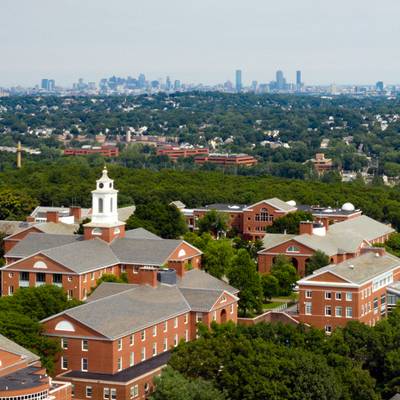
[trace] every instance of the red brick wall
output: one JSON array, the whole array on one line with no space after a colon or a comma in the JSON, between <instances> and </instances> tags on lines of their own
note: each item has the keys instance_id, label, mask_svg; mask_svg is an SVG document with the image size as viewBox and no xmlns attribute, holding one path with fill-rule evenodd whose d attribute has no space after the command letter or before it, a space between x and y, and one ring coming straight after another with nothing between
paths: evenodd
<instances>
[{"instance_id":1,"label":"red brick wall","mask_svg":"<svg viewBox=\"0 0 400 400\"><path fill-rule=\"evenodd\" d=\"M87 240L98 238L103 240L108 243L112 242L115 238L121 238L125 237L125 224L118 226L110 228L101 228L101 234L99 235L93 235L93 227L84 227L84 239ZM115 233L115 229L116 229L118 228L120 232L119 233Z\"/></svg>"},{"instance_id":2,"label":"red brick wall","mask_svg":"<svg viewBox=\"0 0 400 400\"><path fill-rule=\"evenodd\" d=\"M9 238L4 239L3 245L6 253L10 251L19 241L23 239L30 233L37 232L35 233L41 232L39 229L34 226L32 226L20 232L13 235L9 236Z\"/></svg>"}]
</instances>

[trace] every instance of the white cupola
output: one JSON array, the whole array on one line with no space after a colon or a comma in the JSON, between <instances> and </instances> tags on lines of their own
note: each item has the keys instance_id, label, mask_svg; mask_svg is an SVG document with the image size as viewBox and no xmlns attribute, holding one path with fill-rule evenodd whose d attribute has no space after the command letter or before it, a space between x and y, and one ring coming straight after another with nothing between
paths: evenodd
<instances>
[{"instance_id":1,"label":"white cupola","mask_svg":"<svg viewBox=\"0 0 400 400\"><path fill-rule=\"evenodd\" d=\"M92 190L92 214L91 223L106 226L112 226L119 223L117 210L118 190L114 190L114 181L108 177L108 172L106 167L104 167L101 178L96 181L96 190Z\"/></svg>"}]
</instances>

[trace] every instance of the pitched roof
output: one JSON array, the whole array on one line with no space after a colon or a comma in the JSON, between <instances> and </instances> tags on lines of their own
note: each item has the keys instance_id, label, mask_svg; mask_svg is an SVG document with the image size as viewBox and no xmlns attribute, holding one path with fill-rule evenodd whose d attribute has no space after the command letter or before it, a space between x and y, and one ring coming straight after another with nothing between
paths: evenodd
<instances>
[{"instance_id":1,"label":"pitched roof","mask_svg":"<svg viewBox=\"0 0 400 400\"><path fill-rule=\"evenodd\" d=\"M189 304L192 311L203 312L209 312L220 297L223 294L224 290L200 289L196 289L180 288L183 295Z\"/></svg>"},{"instance_id":2,"label":"pitched roof","mask_svg":"<svg viewBox=\"0 0 400 400\"><path fill-rule=\"evenodd\" d=\"M225 212L237 212L241 211L248 206L241 204L233 204L217 203L213 203L215 204L210 204L203 207L204 208L199 208L199 210L213 210Z\"/></svg>"},{"instance_id":3,"label":"pitched roof","mask_svg":"<svg viewBox=\"0 0 400 400\"><path fill-rule=\"evenodd\" d=\"M118 220L124 222L126 222L131 215L135 212L136 207L134 206L128 206L126 207L118 208L117 210L118 216Z\"/></svg>"},{"instance_id":4,"label":"pitched roof","mask_svg":"<svg viewBox=\"0 0 400 400\"><path fill-rule=\"evenodd\" d=\"M234 295L240 291L222 280L216 278L202 270L197 269L193 269L186 272L182 278L178 278L178 282L177 283L180 288L191 289L219 290L224 290Z\"/></svg>"},{"instance_id":5,"label":"pitched roof","mask_svg":"<svg viewBox=\"0 0 400 400\"><path fill-rule=\"evenodd\" d=\"M278 234L266 234L263 240L264 248L261 252L272 248L288 240L292 239L301 244L314 250L321 250L329 256L346 253L353 253L357 251L363 242L367 242L372 241L379 237L392 233L394 229L387 225L366 216L362 215L361 216L348 220L330 225L328 230L325 236L321 236L313 234L290 235Z\"/></svg>"},{"instance_id":6,"label":"pitched roof","mask_svg":"<svg viewBox=\"0 0 400 400\"><path fill-rule=\"evenodd\" d=\"M40 358L39 356L35 354L21 346L4 336L0 334L0 349L4 350L17 355L23 358L29 363L31 363L39 360Z\"/></svg>"},{"instance_id":7,"label":"pitched roof","mask_svg":"<svg viewBox=\"0 0 400 400\"><path fill-rule=\"evenodd\" d=\"M190 311L190 307L178 288L175 286L160 285L156 288L139 285L130 290L89 302L83 305L70 309L66 310L63 314L72 318L93 329L109 339L115 339L133 332L139 331L145 328L173 317Z\"/></svg>"},{"instance_id":8,"label":"pitched roof","mask_svg":"<svg viewBox=\"0 0 400 400\"><path fill-rule=\"evenodd\" d=\"M330 272L342 278L350 283L357 284L362 284L386 272L390 272L393 268L400 267L400 258L387 254L380 256L371 251L361 255L337 264L332 264L317 270L311 275L301 280L300 282L305 282L310 280L317 275L320 275L327 272Z\"/></svg>"},{"instance_id":9,"label":"pitched roof","mask_svg":"<svg viewBox=\"0 0 400 400\"><path fill-rule=\"evenodd\" d=\"M8 236L13 235L22 231L28 228L34 224L32 223L31 223L23 221L14 221L0 220L0 233L2 233Z\"/></svg>"},{"instance_id":10,"label":"pitched roof","mask_svg":"<svg viewBox=\"0 0 400 400\"><path fill-rule=\"evenodd\" d=\"M6 256L12 258L22 258L27 257L40 251L80 241L84 238L80 235L63 235L55 234L39 233L33 232L28 234L25 238L17 243L10 251L6 253Z\"/></svg>"},{"instance_id":11,"label":"pitched roof","mask_svg":"<svg viewBox=\"0 0 400 400\"><path fill-rule=\"evenodd\" d=\"M88 298L85 302L89 302L117 294L130 290L137 286L136 284L129 284L109 282L102 282Z\"/></svg>"},{"instance_id":12,"label":"pitched roof","mask_svg":"<svg viewBox=\"0 0 400 400\"><path fill-rule=\"evenodd\" d=\"M247 207L245 208L247 209L251 209L255 206L263 203L267 203L273 207L282 211L288 212L297 210L297 208L278 198L274 197L269 199L262 200Z\"/></svg>"},{"instance_id":13,"label":"pitched roof","mask_svg":"<svg viewBox=\"0 0 400 400\"><path fill-rule=\"evenodd\" d=\"M183 241L170 239L157 240L139 239L122 238L113 241L110 246L112 250L121 263L144 265L163 265L167 260L169 256Z\"/></svg>"},{"instance_id":14,"label":"pitched roof","mask_svg":"<svg viewBox=\"0 0 400 400\"><path fill-rule=\"evenodd\" d=\"M66 244L62 246L56 247L42 251L41 253L46 256L77 273L86 272L100 268L114 265L119 263L118 259L110 248L108 244L100 239L91 240L79 241L78 242Z\"/></svg>"},{"instance_id":15,"label":"pitched roof","mask_svg":"<svg viewBox=\"0 0 400 400\"><path fill-rule=\"evenodd\" d=\"M135 229L129 230L125 232L125 236L126 238L135 239L156 239L161 240L161 237L160 237L153 233L143 228L140 227Z\"/></svg>"},{"instance_id":16,"label":"pitched roof","mask_svg":"<svg viewBox=\"0 0 400 400\"><path fill-rule=\"evenodd\" d=\"M53 222L46 222L44 223L35 224L34 226L40 230L41 232L51 234L57 234L72 235L76 232L80 225L76 224L67 224L60 222L57 223Z\"/></svg>"}]
</instances>

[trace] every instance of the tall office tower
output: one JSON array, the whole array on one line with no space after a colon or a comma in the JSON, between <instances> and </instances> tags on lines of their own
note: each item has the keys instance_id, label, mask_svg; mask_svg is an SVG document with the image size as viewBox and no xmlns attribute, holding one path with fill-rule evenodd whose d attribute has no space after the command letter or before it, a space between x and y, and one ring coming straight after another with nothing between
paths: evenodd
<instances>
[{"instance_id":1,"label":"tall office tower","mask_svg":"<svg viewBox=\"0 0 400 400\"><path fill-rule=\"evenodd\" d=\"M179 80L175 80L174 85L174 90L180 90L181 88L181 81Z\"/></svg>"},{"instance_id":2,"label":"tall office tower","mask_svg":"<svg viewBox=\"0 0 400 400\"><path fill-rule=\"evenodd\" d=\"M278 90L282 90L284 89L286 84L286 80L285 80L283 72L280 70L279 69L276 73L276 85Z\"/></svg>"},{"instance_id":3,"label":"tall office tower","mask_svg":"<svg viewBox=\"0 0 400 400\"><path fill-rule=\"evenodd\" d=\"M146 82L145 75L142 73L141 73L138 78L138 87L140 88L144 88L146 86Z\"/></svg>"},{"instance_id":4,"label":"tall office tower","mask_svg":"<svg viewBox=\"0 0 400 400\"><path fill-rule=\"evenodd\" d=\"M171 90L171 81L169 76L166 77L166 82L165 87L167 91Z\"/></svg>"},{"instance_id":5,"label":"tall office tower","mask_svg":"<svg viewBox=\"0 0 400 400\"><path fill-rule=\"evenodd\" d=\"M236 92L238 92L238 93L242 91L242 71L240 70L236 70L235 78L235 82Z\"/></svg>"},{"instance_id":6,"label":"tall office tower","mask_svg":"<svg viewBox=\"0 0 400 400\"><path fill-rule=\"evenodd\" d=\"M258 83L256 80L253 80L251 84L251 88L253 92L256 92L257 91Z\"/></svg>"},{"instance_id":7,"label":"tall office tower","mask_svg":"<svg viewBox=\"0 0 400 400\"><path fill-rule=\"evenodd\" d=\"M45 90L49 90L48 89L49 80L47 79L42 79L41 82L41 88Z\"/></svg>"},{"instance_id":8,"label":"tall office tower","mask_svg":"<svg viewBox=\"0 0 400 400\"><path fill-rule=\"evenodd\" d=\"M296 90L299 91L301 90L302 84L302 80L301 71L299 70L297 71L296 72Z\"/></svg>"},{"instance_id":9,"label":"tall office tower","mask_svg":"<svg viewBox=\"0 0 400 400\"><path fill-rule=\"evenodd\" d=\"M376 91L382 92L384 89L384 85L383 81L378 81L376 84Z\"/></svg>"},{"instance_id":10,"label":"tall office tower","mask_svg":"<svg viewBox=\"0 0 400 400\"><path fill-rule=\"evenodd\" d=\"M48 79L48 91L54 91L55 89L55 81L54 79L50 79L49 81Z\"/></svg>"}]
</instances>

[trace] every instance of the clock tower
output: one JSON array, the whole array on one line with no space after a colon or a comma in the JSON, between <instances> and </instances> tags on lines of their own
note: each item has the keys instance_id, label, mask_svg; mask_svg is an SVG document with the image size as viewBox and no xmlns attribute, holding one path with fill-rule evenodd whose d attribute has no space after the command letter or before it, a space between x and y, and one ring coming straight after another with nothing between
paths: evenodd
<instances>
[{"instance_id":1,"label":"clock tower","mask_svg":"<svg viewBox=\"0 0 400 400\"><path fill-rule=\"evenodd\" d=\"M96 189L92 191L92 213L91 222L84 225L84 235L85 239L92 239L97 237L105 241L110 242L115 238L125 236L125 223L118 220L118 205L117 200L119 191L114 188L114 181L108 177L108 172L106 167L104 167L101 178L96 181Z\"/></svg>"}]
</instances>

